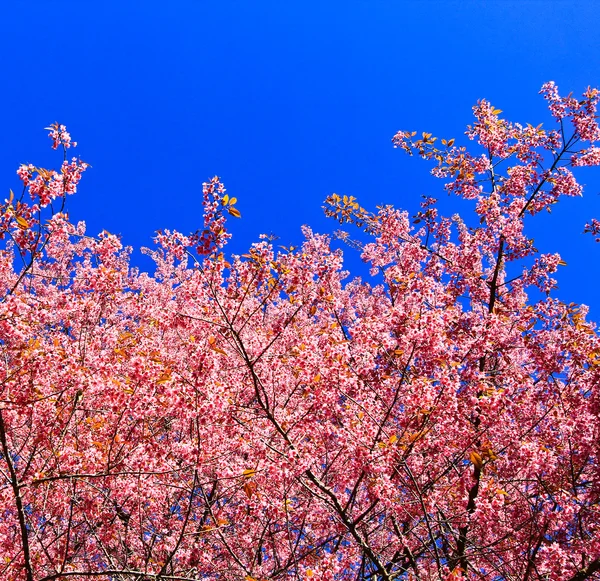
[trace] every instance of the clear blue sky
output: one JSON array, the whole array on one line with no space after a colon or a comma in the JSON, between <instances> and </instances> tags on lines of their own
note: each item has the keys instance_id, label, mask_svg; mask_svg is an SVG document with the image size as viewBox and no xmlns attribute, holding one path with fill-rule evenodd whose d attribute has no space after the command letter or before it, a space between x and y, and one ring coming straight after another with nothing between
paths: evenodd
<instances>
[{"instance_id":1,"label":"clear blue sky","mask_svg":"<svg viewBox=\"0 0 600 581\"><path fill-rule=\"evenodd\" d=\"M98 1L4 1L0 10L2 137L0 141L0 175L5 191L18 185L14 171L22 161L49 166L60 158L51 152L44 127L55 120L67 125L80 146L76 152L92 165L70 205L71 218L87 221L90 234L104 229L121 234L125 243L136 248L150 244L154 231L167 227L189 232L201 225L201 183L215 174L221 176L231 195L237 196L243 220L230 222L235 237L230 249L241 253L262 232L278 234L284 243L300 241L299 227L306 222L319 231L332 231L337 225L322 216L321 201L331 192L354 195L368 208L384 202L415 211L421 193L441 197L447 214L458 210L457 200L443 194L442 183L428 175L428 164L393 150L390 139L398 129L424 130L461 141L475 100L486 97L512 121L553 124L538 91L544 81L555 80L564 93L600 85L600 2L596 0L459 0L326 0ZM586 219L600 215L600 169L583 168L577 175L587 185L584 199L566 200L535 226L535 240L541 251L560 251L569 265L560 272L560 298L592 305L592 317L600 320L599 273L600 246L581 234ZM145 266L144 259L138 252L133 260Z\"/></svg>"}]
</instances>

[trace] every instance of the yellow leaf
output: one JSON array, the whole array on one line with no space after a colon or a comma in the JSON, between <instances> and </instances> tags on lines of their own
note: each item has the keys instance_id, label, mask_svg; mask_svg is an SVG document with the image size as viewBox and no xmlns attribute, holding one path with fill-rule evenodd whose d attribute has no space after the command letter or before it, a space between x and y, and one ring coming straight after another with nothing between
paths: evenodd
<instances>
[{"instance_id":1,"label":"yellow leaf","mask_svg":"<svg viewBox=\"0 0 600 581\"><path fill-rule=\"evenodd\" d=\"M235 205L236 201L237 203L237 198L233 197L229 200L229 205L231 206Z\"/></svg>"},{"instance_id":2,"label":"yellow leaf","mask_svg":"<svg viewBox=\"0 0 600 581\"><path fill-rule=\"evenodd\" d=\"M501 111L503 110L497 109L493 109L492 112L492 114L497 115L503 112Z\"/></svg>"},{"instance_id":3,"label":"yellow leaf","mask_svg":"<svg viewBox=\"0 0 600 581\"><path fill-rule=\"evenodd\" d=\"M221 202L223 206L227 205L229 198L228 194L225 194L222 199Z\"/></svg>"},{"instance_id":4,"label":"yellow leaf","mask_svg":"<svg viewBox=\"0 0 600 581\"><path fill-rule=\"evenodd\" d=\"M567 263L565 261L561 260L558 263L559 266L567 266Z\"/></svg>"},{"instance_id":5,"label":"yellow leaf","mask_svg":"<svg viewBox=\"0 0 600 581\"><path fill-rule=\"evenodd\" d=\"M14 193L12 189L9 190L10 194L9 198L8 203L11 204L14 198Z\"/></svg>"},{"instance_id":6,"label":"yellow leaf","mask_svg":"<svg viewBox=\"0 0 600 581\"><path fill-rule=\"evenodd\" d=\"M256 470L252 469L247 469L243 471L243 476L246 478L250 478L254 475L256 474Z\"/></svg>"},{"instance_id":7,"label":"yellow leaf","mask_svg":"<svg viewBox=\"0 0 600 581\"><path fill-rule=\"evenodd\" d=\"M447 143L448 147L452 147L455 141L455 139L453 138L449 140L448 141Z\"/></svg>"},{"instance_id":8,"label":"yellow leaf","mask_svg":"<svg viewBox=\"0 0 600 581\"><path fill-rule=\"evenodd\" d=\"M481 469L483 462L482 458L477 452L473 451L470 454L469 458L470 460L477 469Z\"/></svg>"},{"instance_id":9,"label":"yellow leaf","mask_svg":"<svg viewBox=\"0 0 600 581\"><path fill-rule=\"evenodd\" d=\"M485 452L484 454L491 460L489 461L494 461L498 459L498 457L492 448L488 448Z\"/></svg>"},{"instance_id":10,"label":"yellow leaf","mask_svg":"<svg viewBox=\"0 0 600 581\"><path fill-rule=\"evenodd\" d=\"M17 216L16 219L17 224L20 229L25 229L29 228L29 223L23 217L19 216Z\"/></svg>"},{"instance_id":11,"label":"yellow leaf","mask_svg":"<svg viewBox=\"0 0 600 581\"><path fill-rule=\"evenodd\" d=\"M171 380L171 374L168 372L166 372L162 374L157 381L157 384L160 384L165 383Z\"/></svg>"},{"instance_id":12,"label":"yellow leaf","mask_svg":"<svg viewBox=\"0 0 600 581\"><path fill-rule=\"evenodd\" d=\"M241 218L241 213L235 207L229 206L228 209L228 213L233 216L237 218Z\"/></svg>"}]
</instances>

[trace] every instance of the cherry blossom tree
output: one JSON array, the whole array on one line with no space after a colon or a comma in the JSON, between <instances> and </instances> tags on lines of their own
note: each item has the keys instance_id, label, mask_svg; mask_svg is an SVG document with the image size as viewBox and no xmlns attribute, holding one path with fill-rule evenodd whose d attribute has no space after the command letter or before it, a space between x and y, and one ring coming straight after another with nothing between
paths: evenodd
<instances>
[{"instance_id":1,"label":"cherry blossom tree","mask_svg":"<svg viewBox=\"0 0 600 581\"><path fill-rule=\"evenodd\" d=\"M58 172L28 165L17 170L24 187L0 207L0 345L3 351L0 408L0 578L15 581L89 580L254 580L281 579L581 581L600 578L600 341L584 307L553 298L554 274L562 263L559 254L539 254L525 230L524 221L556 204L562 195L582 195L571 167L600 164L596 107L600 94L589 88L580 100L561 96L550 82L541 89L558 124L555 131L509 123L487 101L478 102L468 135L474 147L404 131L393 137L395 146L429 160L448 191L474 202L474 220L439 216L435 201L428 197L415 217L389 206L368 212L353 197L329 196L326 213L365 232L354 239L341 231L335 235L360 250L374 277L371 282L349 277L331 239L305 228L302 246L277 250L266 236L243 255L226 257L226 215L241 215L217 177L203 185L204 225L196 233L158 232L156 249L147 251L157 264L155 274L141 273L129 264L129 250L107 231L94 238L65 214L65 196L74 193L86 164L66 155L73 144L63 125L49 127L54 147L64 149L64 160ZM598 236L597 220L585 228Z\"/></svg>"}]
</instances>

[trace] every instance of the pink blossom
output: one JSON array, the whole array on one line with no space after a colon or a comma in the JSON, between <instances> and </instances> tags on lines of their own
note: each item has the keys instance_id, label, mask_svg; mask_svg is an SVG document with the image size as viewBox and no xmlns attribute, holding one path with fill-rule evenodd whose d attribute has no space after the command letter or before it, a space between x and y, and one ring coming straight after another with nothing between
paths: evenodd
<instances>
[{"instance_id":1,"label":"pink blossom","mask_svg":"<svg viewBox=\"0 0 600 581\"><path fill-rule=\"evenodd\" d=\"M573 166L593 166L600 165L600 147L591 147L577 154L572 156L571 161Z\"/></svg>"}]
</instances>

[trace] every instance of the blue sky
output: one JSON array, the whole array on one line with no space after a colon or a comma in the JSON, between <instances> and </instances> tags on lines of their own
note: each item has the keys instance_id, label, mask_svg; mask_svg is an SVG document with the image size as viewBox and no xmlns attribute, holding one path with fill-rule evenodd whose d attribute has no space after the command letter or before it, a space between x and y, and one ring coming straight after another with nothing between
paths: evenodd
<instances>
[{"instance_id":1,"label":"blue sky","mask_svg":"<svg viewBox=\"0 0 600 581\"><path fill-rule=\"evenodd\" d=\"M562 92L581 93L587 85L600 86L600 4L595 0L504 0L488 1L384 0L169 1L5 1L0 9L3 137L0 141L0 175L6 191L18 185L14 169L23 161L48 166L59 163L42 128L54 121L64 122L80 145L76 153L94 166L85 174L78 195L70 200L71 218L86 221L91 234L104 229L121 234L125 243L136 248L150 244L155 230L172 227L188 233L201 225L201 183L215 174L221 176L231 195L238 197L243 219L229 221L235 238L229 249L240 253L263 232L279 235L282 244L299 242L302 223L326 233L337 227L321 213L322 200L331 192L356 196L369 209L385 202L414 212L422 194L440 197L446 214L469 209L443 192L442 182L430 177L428 164L391 148L391 138L398 129L424 130L465 143L464 128L471 120L471 106L481 97L489 100L514 122L553 125L538 90L546 80L555 80ZM551 215L531 223L537 247L544 252L560 251L568 265L560 271L560 299L592 305L592 319L600 319L598 292L600 247L580 232L590 216L600 217L600 169L583 168L577 175L586 186L584 199L564 200ZM361 270L353 250L346 250L351 268ZM134 262L148 268L145 258L136 252Z\"/></svg>"}]
</instances>

